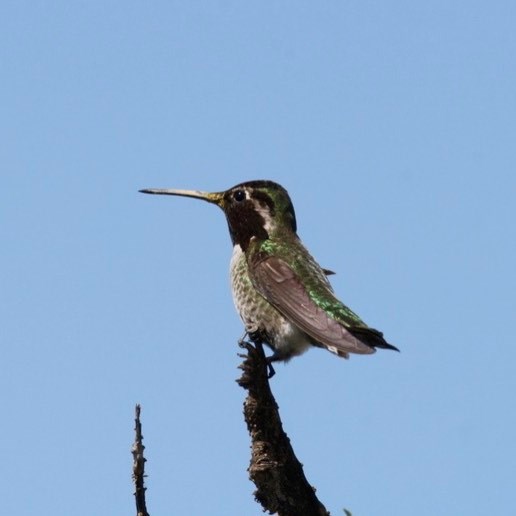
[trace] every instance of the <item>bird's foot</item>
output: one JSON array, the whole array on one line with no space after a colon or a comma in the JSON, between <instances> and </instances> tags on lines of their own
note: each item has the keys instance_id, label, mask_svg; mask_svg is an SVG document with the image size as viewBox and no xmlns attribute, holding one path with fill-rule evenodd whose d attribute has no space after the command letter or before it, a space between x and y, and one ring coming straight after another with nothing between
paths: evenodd
<instances>
[{"instance_id":1,"label":"bird's foot","mask_svg":"<svg viewBox=\"0 0 516 516\"><path fill-rule=\"evenodd\" d=\"M242 336L238 341L239 347L246 349L250 351L249 347L254 344L255 349L260 350L263 356L265 355L263 348L263 334L259 331L255 331L253 332L246 330ZM272 362L278 359L275 354L269 357L265 357L267 368L267 378L270 379L276 374L275 370L272 364ZM238 355L244 358L245 358L245 355Z\"/></svg>"},{"instance_id":2,"label":"bird's foot","mask_svg":"<svg viewBox=\"0 0 516 516\"><path fill-rule=\"evenodd\" d=\"M248 343L248 342L246 339L249 335L247 331L245 331L241 338L238 340L238 344L240 348L245 348Z\"/></svg>"},{"instance_id":3,"label":"bird's foot","mask_svg":"<svg viewBox=\"0 0 516 516\"><path fill-rule=\"evenodd\" d=\"M255 344L259 343L263 343L265 339L264 333L259 330L253 330L247 329L244 333L240 339L239 339L238 343L240 347L246 347L245 345L250 341Z\"/></svg>"},{"instance_id":4,"label":"bird's foot","mask_svg":"<svg viewBox=\"0 0 516 516\"><path fill-rule=\"evenodd\" d=\"M270 359L274 358L272 356L266 358L268 374L267 373L267 378L270 379L276 374L275 370L272 364L272 360Z\"/></svg>"}]
</instances>

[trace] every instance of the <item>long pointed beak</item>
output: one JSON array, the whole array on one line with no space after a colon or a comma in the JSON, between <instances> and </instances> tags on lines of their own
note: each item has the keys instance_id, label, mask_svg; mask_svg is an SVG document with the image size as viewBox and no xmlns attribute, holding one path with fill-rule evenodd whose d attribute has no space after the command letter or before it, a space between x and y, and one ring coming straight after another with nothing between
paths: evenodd
<instances>
[{"instance_id":1,"label":"long pointed beak","mask_svg":"<svg viewBox=\"0 0 516 516\"><path fill-rule=\"evenodd\" d=\"M142 193L150 194L167 195L171 195L189 197L203 200L222 207L223 199L223 193L217 192L212 193L193 190L167 189L143 189L138 191Z\"/></svg>"}]
</instances>

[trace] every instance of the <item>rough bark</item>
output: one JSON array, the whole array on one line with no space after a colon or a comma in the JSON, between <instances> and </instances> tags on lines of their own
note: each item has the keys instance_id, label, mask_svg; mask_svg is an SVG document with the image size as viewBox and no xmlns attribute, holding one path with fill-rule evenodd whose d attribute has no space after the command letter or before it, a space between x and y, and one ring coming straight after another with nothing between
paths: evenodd
<instances>
[{"instance_id":1,"label":"rough bark","mask_svg":"<svg viewBox=\"0 0 516 516\"><path fill-rule=\"evenodd\" d=\"M138 403L135 408L135 440L132 448L133 460L133 480L135 487L134 495L136 504L137 516L149 516L149 513L147 512L145 496L146 489L144 485L145 471L145 465L144 450L142 430L140 419L140 413L141 409Z\"/></svg>"},{"instance_id":2,"label":"rough bark","mask_svg":"<svg viewBox=\"0 0 516 516\"><path fill-rule=\"evenodd\" d=\"M239 367L244 371L237 381L239 385L248 391L244 406L244 416L251 438L251 459L248 471L250 478L256 486L255 497L265 511L282 516L325 516L330 514L316 496L315 490L308 482L304 474L302 465L295 455L289 439L283 429L277 405L269 385L267 361L261 344L253 345L244 341L242 345L247 351L247 355L241 355L245 360Z\"/></svg>"}]
</instances>

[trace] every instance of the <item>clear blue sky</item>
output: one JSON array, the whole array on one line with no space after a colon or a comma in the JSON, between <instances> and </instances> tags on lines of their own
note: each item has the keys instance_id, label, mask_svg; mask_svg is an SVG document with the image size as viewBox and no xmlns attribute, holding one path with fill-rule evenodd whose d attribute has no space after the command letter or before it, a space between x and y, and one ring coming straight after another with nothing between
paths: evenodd
<instances>
[{"instance_id":1,"label":"clear blue sky","mask_svg":"<svg viewBox=\"0 0 516 516\"><path fill-rule=\"evenodd\" d=\"M130 477L134 403L141 402L148 461L148 502L150 514L260 515L247 475L249 440L241 413L244 393L237 385L237 340L243 331L229 292L228 267L231 248L224 217L215 207L188 199L143 196L136 191L147 186L221 190L248 179L271 178L288 188L296 208L300 236L323 266L338 272L331 280L341 298L403 351L341 360L316 348L278 370L272 382L285 426L308 477L326 506L336 515L346 506L356 516L505 515L514 510L515 437L516 209L516 5L510 1L148 2L5 1L0 5L0 190L1 422L0 498L4 515L125 515L135 513Z\"/></svg>"}]
</instances>

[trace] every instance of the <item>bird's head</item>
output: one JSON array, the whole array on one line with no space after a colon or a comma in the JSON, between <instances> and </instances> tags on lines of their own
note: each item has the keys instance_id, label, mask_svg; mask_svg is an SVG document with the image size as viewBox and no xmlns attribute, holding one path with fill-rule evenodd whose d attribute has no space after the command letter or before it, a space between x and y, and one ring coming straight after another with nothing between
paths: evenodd
<instances>
[{"instance_id":1,"label":"bird's head","mask_svg":"<svg viewBox=\"0 0 516 516\"><path fill-rule=\"evenodd\" d=\"M193 190L163 189L149 189L139 190L143 193L191 197L207 201L220 207L225 213L232 241L234 245L238 244L245 251L253 237L259 240L264 240L276 235L295 234L297 229L294 209L288 193L281 185L269 180L255 180L238 184L225 191L212 193Z\"/></svg>"}]
</instances>

